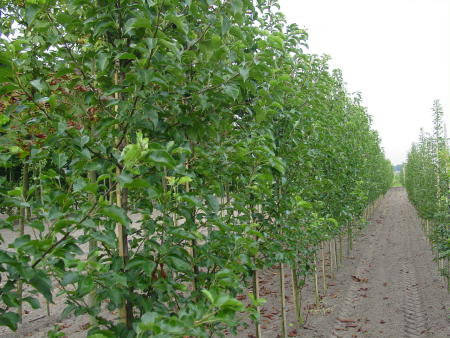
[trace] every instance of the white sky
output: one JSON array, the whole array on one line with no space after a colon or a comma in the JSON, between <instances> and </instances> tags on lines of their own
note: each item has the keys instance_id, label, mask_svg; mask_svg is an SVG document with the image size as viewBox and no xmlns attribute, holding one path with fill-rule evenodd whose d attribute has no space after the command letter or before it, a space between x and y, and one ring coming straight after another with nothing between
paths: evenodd
<instances>
[{"instance_id":1,"label":"white sky","mask_svg":"<svg viewBox=\"0 0 450 338\"><path fill-rule=\"evenodd\" d=\"M403 162L412 143L417 141L421 126L428 132L432 129L431 107L434 99L439 99L444 107L446 127L450 128L450 0L278 0L289 23L297 23L301 27L308 28L310 53L329 54L333 58L330 62L331 68L342 68L344 79L350 92L361 91L365 105L373 119L373 127L379 132L386 155L395 165Z\"/></svg>"}]
</instances>

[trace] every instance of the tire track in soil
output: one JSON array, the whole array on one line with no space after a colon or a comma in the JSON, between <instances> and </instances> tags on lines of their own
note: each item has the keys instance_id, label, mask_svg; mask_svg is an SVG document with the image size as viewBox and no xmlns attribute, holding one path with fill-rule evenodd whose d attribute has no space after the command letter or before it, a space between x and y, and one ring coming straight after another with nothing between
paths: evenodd
<instances>
[{"instance_id":1,"label":"tire track in soil","mask_svg":"<svg viewBox=\"0 0 450 338\"><path fill-rule=\"evenodd\" d=\"M346 335L355 334L347 331L356 331L358 325L356 325L352 318L356 316L355 309L356 305L360 299L358 292L361 288L361 282L366 280L366 274L373 263L375 258L374 251L376 248L376 242L372 240L368 242L368 247L365 248L354 272L352 276L352 281L350 286L347 291L344 299L339 308L338 314L336 317L335 324L331 332L330 338L341 338ZM384 199L378 207L379 208L383 207ZM360 282L353 277L360 278ZM377 234L373 236L379 236Z\"/></svg>"},{"instance_id":2,"label":"tire track in soil","mask_svg":"<svg viewBox=\"0 0 450 338\"><path fill-rule=\"evenodd\" d=\"M450 297L440 277L429 246L423 233L415 211L407 199L405 189L395 188L389 191L376 209L368 226L357 237L351 259L346 259L336 278L336 286L333 290L334 297L324 297L324 304L333 311L328 315L314 318L308 325L317 332L310 334L304 331L298 336L312 338L352 338L356 337L389 338L409 338L413 337L440 338L450 337L450 320L449 315Z\"/></svg>"},{"instance_id":3,"label":"tire track in soil","mask_svg":"<svg viewBox=\"0 0 450 338\"><path fill-rule=\"evenodd\" d=\"M420 293L418 288L418 284L414 267L407 261L403 265L401 270L402 274L403 288L405 294L404 297L404 303L401 308L404 315L405 324L404 329L405 337L409 338L412 337L420 337L427 331L427 315L424 309Z\"/></svg>"},{"instance_id":4,"label":"tire track in soil","mask_svg":"<svg viewBox=\"0 0 450 338\"><path fill-rule=\"evenodd\" d=\"M352 280L352 284L347 291L343 302L339 311L339 314L336 319L335 325L331 333L331 337L336 338L342 337L342 332L350 329L354 323L349 321L354 317L355 305L359 300L358 289L361 288L361 283L356 280ZM367 267L371 265L374 257L373 253L374 249L373 241L367 251L365 252L364 257L361 258L353 276L362 280L365 278L365 274Z\"/></svg>"}]
</instances>

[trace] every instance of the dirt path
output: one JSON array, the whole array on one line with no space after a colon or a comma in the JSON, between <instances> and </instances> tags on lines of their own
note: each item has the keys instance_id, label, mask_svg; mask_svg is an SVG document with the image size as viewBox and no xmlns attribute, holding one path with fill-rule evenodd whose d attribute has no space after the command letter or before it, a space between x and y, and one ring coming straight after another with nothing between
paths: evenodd
<instances>
[{"instance_id":1,"label":"dirt path","mask_svg":"<svg viewBox=\"0 0 450 338\"><path fill-rule=\"evenodd\" d=\"M338 275L333 288L328 292L336 298L325 297L326 307L333 309L327 316L314 316L308 324L316 332L310 335L304 331L303 337L450 337L449 304L450 298L438 273L436 264L433 260L429 246L423 234L414 209L408 202L405 190L401 188L395 188L390 190L375 211L370 223L357 240L352 256L356 259L347 259Z\"/></svg>"},{"instance_id":2,"label":"dirt path","mask_svg":"<svg viewBox=\"0 0 450 338\"><path fill-rule=\"evenodd\" d=\"M322 299L322 306L319 310L314 307L313 286L312 281L308 281L302 293L306 323L301 329L294 326L294 309L292 298L290 274L287 268L285 273L288 332L290 337L326 338L333 337L375 337L379 338L434 337L439 338L450 337L450 298L439 275L428 244L422 232L415 211L408 201L404 189L394 188L389 191L375 210L369 224L355 239L354 249L329 284L327 292ZM268 299L262 310L263 338L280 338L279 277L277 269L267 269L260 274L261 296ZM62 326L67 337L85 337L84 329L88 318L69 318L61 322L56 316L44 318L26 324L18 333L12 334L0 329L0 337L46 337L48 331L55 322ZM253 324L246 328L239 328L237 337L255 338ZM58 313L63 307L62 300L53 306L53 313ZM34 312L29 315L31 320L38 314Z\"/></svg>"}]
</instances>

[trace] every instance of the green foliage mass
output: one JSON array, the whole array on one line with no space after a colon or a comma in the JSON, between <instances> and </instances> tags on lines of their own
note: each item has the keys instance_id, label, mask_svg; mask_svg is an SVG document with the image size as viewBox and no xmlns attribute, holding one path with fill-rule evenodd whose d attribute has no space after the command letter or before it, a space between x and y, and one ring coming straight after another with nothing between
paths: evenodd
<instances>
[{"instance_id":1,"label":"green foliage mass","mask_svg":"<svg viewBox=\"0 0 450 338\"><path fill-rule=\"evenodd\" d=\"M407 162L404 167L404 179L409 198L421 218L431 223L432 227L432 231L430 235L432 241L439 253L439 259L450 259L450 205L449 201L450 191L450 170L449 149L445 134L445 129L443 121L443 110L438 100L433 103L433 132L430 136L422 131L420 137L419 142L413 144L407 158ZM448 267L444 273L448 275Z\"/></svg>"},{"instance_id":2,"label":"green foliage mass","mask_svg":"<svg viewBox=\"0 0 450 338\"><path fill-rule=\"evenodd\" d=\"M17 231L18 210L30 209L32 217L24 226L34 229L38 236L22 235L0 253L1 290L0 323L15 329L19 319L15 310L22 300L16 288L20 281L52 301L52 279L68 304L64 314L89 314L97 319L88 333L94 337L196 336L203 337L234 329L243 317L235 314L246 310L257 321L254 305L247 309L235 297L249 288L252 272L280 262L294 266L300 275L310 274L313 255L320 242L335 237L361 216L367 205L386 191L392 183L392 167L384 156L377 133L371 129L371 120L357 95L349 95L339 70L329 71L326 57L307 54L307 32L294 24L287 25L275 1L263 0L135 0L27 0L23 1L1 1L0 80L1 84L0 157L5 181L8 168L30 166L30 187L16 181L2 192L2 204L9 209L7 217L0 220L0 228ZM128 324L107 318L104 313L130 307ZM125 231L127 255L121 255L117 228ZM86 258L86 243L94 243ZM93 294L96 301L88 303L86 297ZM35 295L23 300L34 302ZM120 191L118 204L114 191Z\"/></svg>"}]
</instances>

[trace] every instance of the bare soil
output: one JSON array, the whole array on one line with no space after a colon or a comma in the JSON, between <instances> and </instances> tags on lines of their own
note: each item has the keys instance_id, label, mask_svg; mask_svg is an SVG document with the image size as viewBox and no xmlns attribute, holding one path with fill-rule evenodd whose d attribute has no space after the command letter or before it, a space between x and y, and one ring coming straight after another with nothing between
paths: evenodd
<instances>
[{"instance_id":1,"label":"bare soil","mask_svg":"<svg viewBox=\"0 0 450 338\"><path fill-rule=\"evenodd\" d=\"M358 238L352 255L355 259L347 260L338 274L335 282L336 286L331 287L324 302L332 311L326 316L310 318L309 326L316 331L312 334L300 334L306 337L450 337L450 298L443 279L438 272L437 265L434 261L430 247L422 231L420 222L414 209L408 201L404 188L392 188L375 210L370 223ZM333 299L330 295L337 295Z\"/></svg>"},{"instance_id":2,"label":"bare soil","mask_svg":"<svg viewBox=\"0 0 450 338\"><path fill-rule=\"evenodd\" d=\"M295 323L295 313L291 288L291 274L286 270L285 277L288 328L287 335L291 337L324 338L333 337L371 337L376 338L431 337L441 338L450 337L450 296L446 288L446 283L440 275L429 244L421 229L420 221L403 188L392 188L378 203L369 220L369 224L356 236L353 249L340 266L334 277L329 279L327 292L323 292L323 281L320 277L318 283L321 288L321 303L319 307L315 306L313 280L308 281L302 292L304 316L307 322L299 328ZM279 283L278 269L268 269L261 274L260 280L262 297L266 298L267 302L262 309L262 337L267 338L281 337ZM237 337L256 337L254 326L249 324L248 328L241 328ZM329 260L325 259L327 272ZM328 277L332 277L332 273L328 269ZM344 254L347 245L344 241Z\"/></svg>"},{"instance_id":3,"label":"bare soil","mask_svg":"<svg viewBox=\"0 0 450 338\"><path fill-rule=\"evenodd\" d=\"M321 287L321 303L318 308L314 303L313 280L308 280L302 292L304 316L307 322L301 326L296 325L289 268L285 268L286 303L287 307L288 337L309 337L314 338L327 337L384 337L389 338L412 337L434 337L439 338L450 337L450 297L446 289L445 282L439 274L428 243L423 233L415 211L408 201L405 190L401 188L392 188L380 202L374 211L369 223L355 238L353 250L344 259L338 271L330 271L329 257L325 259L328 278L328 288L326 292L322 289L323 281L320 277L318 282ZM87 317L69 318L62 321L58 315L64 307L63 299L57 299L56 304L51 305L52 317L47 317L44 310L35 311L27 310L22 328L16 334L0 327L0 337L46 337L49 329L58 324L67 337L86 337ZM260 276L261 294L267 301L261 310L262 318L262 334L264 338L281 337L279 292L280 286L278 270L274 268L263 271ZM249 323L248 327L239 328L237 337L254 337L254 326ZM7 238L8 233L1 232Z\"/></svg>"}]
</instances>

